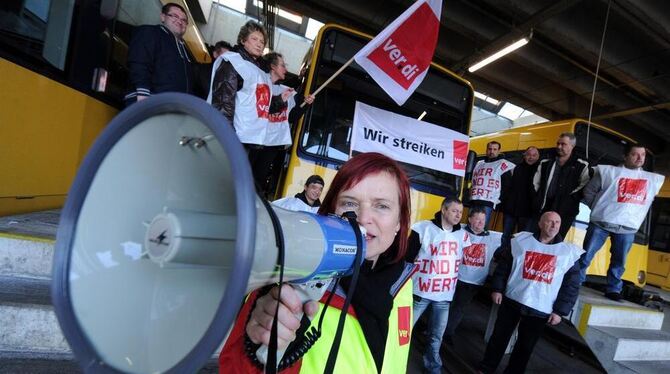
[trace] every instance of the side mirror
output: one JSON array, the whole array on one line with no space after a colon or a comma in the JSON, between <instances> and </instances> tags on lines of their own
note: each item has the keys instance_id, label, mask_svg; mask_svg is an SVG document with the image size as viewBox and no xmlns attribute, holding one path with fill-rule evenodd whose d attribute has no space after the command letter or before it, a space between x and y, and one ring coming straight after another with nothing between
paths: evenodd
<instances>
[{"instance_id":1,"label":"side mirror","mask_svg":"<svg viewBox=\"0 0 670 374\"><path fill-rule=\"evenodd\" d=\"M465 173L464 178L464 190L462 196L462 200L465 206L469 206L470 194L472 175L475 166L476 154L473 150L469 150L467 156Z\"/></svg>"},{"instance_id":2,"label":"side mirror","mask_svg":"<svg viewBox=\"0 0 670 374\"><path fill-rule=\"evenodd\" d=\"M468 152L466 166L465 175L465 179L467 180L471 180L473 170L475 166L476 154L474 151L470 150Z\"/></svg>"}]
</instances>

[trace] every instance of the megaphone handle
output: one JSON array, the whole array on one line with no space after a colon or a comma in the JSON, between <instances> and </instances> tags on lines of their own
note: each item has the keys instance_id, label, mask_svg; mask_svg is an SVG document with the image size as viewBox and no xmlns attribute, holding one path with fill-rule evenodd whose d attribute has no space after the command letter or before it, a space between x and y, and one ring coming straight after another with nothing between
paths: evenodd
<instances>
[{"instance_id":1,"label":"megaphone handle","mask_svg":"<svg viewBox=\"0 0 670 374\"><path fill-rule=\"evenodd\" d=\"M297 293L303 305L311 300L318 301L329 287L333 279L327 279L323 280L314 280L301 284L291 285ZM267 363L268 347L269 346L263 345L256 350L256 355L259 361L263 364ZM276 351L277 357L276 363L279 363L285 352L285 349ZM304 313L302 311L294 315L301 321Z\"/></svg>"}]
</instances>

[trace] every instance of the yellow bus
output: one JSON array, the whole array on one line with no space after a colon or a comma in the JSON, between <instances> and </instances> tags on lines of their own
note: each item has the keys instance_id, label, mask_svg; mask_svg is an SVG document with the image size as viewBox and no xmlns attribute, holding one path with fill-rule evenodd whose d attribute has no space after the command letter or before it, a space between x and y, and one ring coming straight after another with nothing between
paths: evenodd
<instances>
[{"instance_id":1,"label":"yellow bus","mask_svg":"<svg viewBox=\"0 0 670 374\"><path fill-rule=\"evenodd\" d=\"M122 98L126 90L128 72L126 68L127 47L134 27L143 24L158 24L161 7L160 2L122 0L117 2L93 0L71 1L44 0L34 1L17 1L9 0L0 5L0 118L0 137L3 141L0 147L0 216L56 208L62 205L79 164L94 140L104 127L123 106ZM184 37L196 61L205 62L210 58L192 21Z\"/></svg>"},{"instance_id":2,"label":"yellow bus","mask_svg":"<svg viewBox=\"0 0 670 374\"><path fill-rule=\"evenodd\" d=\"M498 132L471 138L470 149L477 153L478 159L485 157L486 143L495 140L501 144L501 151L507 159L517 164L522 161L522 153L528 146L536 146L540 151L540 158L554 157L554 151L558 137L562 132L573 132L577 138L577 143L574 151L579 157L588 161L591 167L599 164L618 165L622 163L622 157L625 144L635 141L615 131L593 123L589 127L587 121L579 119L571 119L513 128ZM634 243L628 255L625 272L622 278L638 287L644 286L647 281L647 262L650 221L647 218L636 235ZM580 211L573 226L566 236L565 240L582 246L591 210L584 204L580 202ZM602 249L598 252L587 271L588 280L598 280L598 277L605 277L609 264L609 238ZM490 226L502 230L502 212L497 212L493 216ZM653 155L648 155L645 170L653 163ZM588 137L588 157L586 157L587 139Z\"/></svg>"},{"instance_id":3,"label":"yellow bus","mask_svg":"<svg viewBox=\"0 0 670 374\"><path fill-rule=\"evenodd\" d=\"M321 175L326 182L326 191L340 165L349 158L354 108L356 101L412 118L419 118L423 112L423 120L468 135L474 94L472 86L466 81L433 62L425 79L403 106L399 106L355 63L347 68L322 91L318 95L314 103L299 122L295 130L293 145L285 163L280 180L275 189L275 197L292 196L303 189L304 182L312 174ZM328 24L321 28L302 64L306 69L304 87L306 93L312 92L334 73L370 40L370 36L340 26ZM412 207L412 221L430 218L437 211L443 198L448 195L461 196L463 178L414 165L402 164L409 176L412 187L411 201Z\"/></svg>"},{"instance_id":4,"label":"yellow bus","mask_svg":"<svg viewBox=\"0 0 670 374\"><path fill-rule=\"evenodd\" d=\"M647 283L653 285L657 286L666 290L670 290L670 182L667 178L659 194L654 201L651 210L650 224L651 228L649 246Z\"/></svg>"}]
</instances>

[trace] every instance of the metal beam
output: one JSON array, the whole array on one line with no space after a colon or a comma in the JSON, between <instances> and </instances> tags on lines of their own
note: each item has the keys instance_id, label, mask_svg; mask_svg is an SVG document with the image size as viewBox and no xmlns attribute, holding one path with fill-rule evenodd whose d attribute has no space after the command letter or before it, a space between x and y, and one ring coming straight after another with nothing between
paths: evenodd
<instances>
[{"instance_id":1,"label":"metal beam","mask_svg":"<svg viewBox=\"0 0 670 374\"><path fill-rule=\"evenodd\" d=\"M494 40L478 52L452 65L451 70L456 72L460 72L473 63L485 56L492 54L517 40L521 37L530 33L534 26L563 12L567 9L573 6L582 0L562 0L548 6L534 14L522 24L518 26L513 25L497 16L477 6L471 2L466 1L465 4L511 29L507 34L501 36Z\"/></svg>"},{"instance_id":2,"label":"metal beam","mask_svg":"<svg viewBox=\"0 0 670 374\"><path fill-rule=\"evenodd\" d=\"M670 102L661 103L640 107L632 108L620 111L602 114L592 117L593 120L599 120L611 118L622 117L633 115L646 112L657 110L666 109L670 109Z\"/></svg>"}]
</instances>

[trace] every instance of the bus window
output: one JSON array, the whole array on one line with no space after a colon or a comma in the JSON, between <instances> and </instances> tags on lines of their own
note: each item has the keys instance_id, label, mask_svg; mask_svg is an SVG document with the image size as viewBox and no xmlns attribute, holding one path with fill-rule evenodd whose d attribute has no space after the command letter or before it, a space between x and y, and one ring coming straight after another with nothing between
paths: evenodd
<instances>
[{"instance_id":1,"label":"bus window","mask_svg":"<svg viewBox=\"0 0 670 374\"><path fill-rule=\"evenodd\" d=\"M472 92L468 86L433 66L417 90L402 107L398 107L390 98L365 72L361 67L354 63L346 69L322 91L309 112L305 115L299 144L301 155L323 164L338 165L349 158L355 102L359 101L375 107L413 118L417 118L425 111L424 121L467 134L469 123ZM319 47L319 58L311 69L315 69L310 91L313 91L364 46L366 39L338 29L332 28L325 31ZM415 188L442 195L460 193L461 178L434 170L407 164L403 164Z\"/></svg>"},{"instance_id":2,"label":"bus window","mask_svg":"<svg viewBox=\"0 0 670 374\"><path fill-rule=\"evenodd\" d=\"M46 62L43 58L43 52L48 61L60 70L64 70L65 51L67 51L70 22L74 5L73 2L55 2L48 0L5 0L0 4L0 42L5 48L9 48L15 53L19 53L35 61ZM48 39L49 48L45 48ZM55 14L59 17L49 17Z\"/></svg>"},{"instance_id":3,"label":"bus window","mask_svg":"<svg viewBox=\"0 0 670 374\"><path fill-rule=\"evenodd\" d=\"M589 131L587 124L578 122L575 126L575 135L577 139L576 151L578 156L588 161L590 166L601 165L619 165L622 161L622 157L626 142L616 135L603 131L595 126L591 126ZM586 149L587 133L588 131L589 155L588 160L586 157Z\"/></svg>"}]
</instances>

